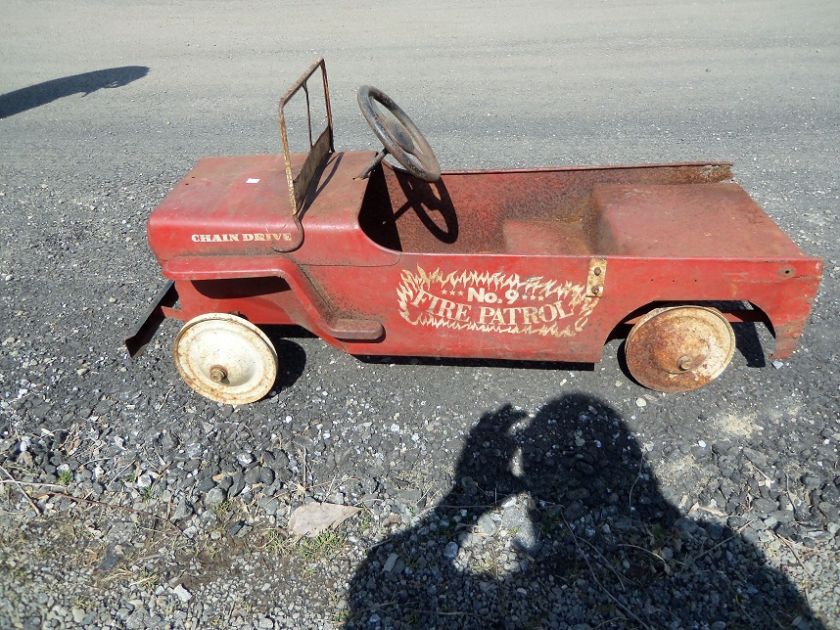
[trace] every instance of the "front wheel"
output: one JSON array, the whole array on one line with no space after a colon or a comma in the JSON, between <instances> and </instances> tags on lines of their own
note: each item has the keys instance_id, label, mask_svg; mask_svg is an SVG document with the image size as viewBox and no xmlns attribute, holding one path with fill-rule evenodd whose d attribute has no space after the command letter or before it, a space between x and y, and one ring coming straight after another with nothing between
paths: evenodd
<instances>
[{"instance_id":1,"label":"front wheel","mask_svg":"<svg viewBox=\"0 0 840 630\"><path fill-rule=\"evenodd\" d=\"M732 327L720 311L713 308L694 306L675 306L655 309L646 314L633 326L625 341L625 355L628 368L631 374L640 384L651 389L670 393L691 391L704 386L719 376L725 370L732 358L735 348L735 337Z\"/></svg>"},{"instance_id":2,"label":"front wheel","mask_svg":"<svg viewBox=\"0 0 840 630\"><path fill-rule=\"evenodd\" d=\"M277 354L271 341L257 326L240 317L224 313L209 313L194 318L185 324L176 337L173 350L174 360L179 373L187 385L206 398L217 402L238 405L254 402L262 398L270 391L276 380L278 364Z\"/></svg>"}]
</instances>

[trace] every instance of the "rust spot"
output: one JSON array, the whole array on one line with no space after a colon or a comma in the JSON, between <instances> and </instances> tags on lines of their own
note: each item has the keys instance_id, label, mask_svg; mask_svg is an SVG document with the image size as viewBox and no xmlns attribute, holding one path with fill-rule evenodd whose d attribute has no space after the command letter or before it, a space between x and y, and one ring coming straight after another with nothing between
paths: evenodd
<instances>
[{"instance_id":1,"label":"rust spot","mask_svg":"<svg viewBox=\"0 0 840 630\"><path fill-rule=\"evenodd\" d=\"M625 351L628 368L635 379L641 384L652 389L665 392L683 392L700 388L713 380L723 372L731 359L735 348L735 338L731 327L723 315L715 309L704 307L681 306L656 309L641 318L634 326L627 338Z\"/></svg>"}]
</instances>

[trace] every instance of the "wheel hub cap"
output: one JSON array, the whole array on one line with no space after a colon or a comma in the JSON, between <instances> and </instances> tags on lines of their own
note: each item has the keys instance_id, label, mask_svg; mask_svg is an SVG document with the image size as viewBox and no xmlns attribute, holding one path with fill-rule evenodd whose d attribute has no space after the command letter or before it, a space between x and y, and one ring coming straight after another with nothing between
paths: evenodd
<instances>
[{"instance_id":1,"label":"wheel hub cap","mask_svg":"<svg viewBox=\"0 0 840 630\"><path fill-rule=\"evenodd\" d=\"M628 335L625 348L628 369L636 380L643 385L652 389L667 392L689 391L701 387L719 376L731 360L735 347L735 338L731 326L719 311L713 308L684 306L655 309L640 319Z\"/></svg>"},{"instance_id":2,"label":"wheel hub cap","mask_svg":"<svg viewBox=\"0 0 840 630\"><path fill-rule=\"evenodd\" d=\"M233 404L244 404L258 400L267 394L275 382L277 371L277 357L272 344L261 330L246 320L230 314L212 313L194 318L184 325L175 340L174 356L177 369L186 383L201 395L218 402Z\"/></svg>"}]
</instances>

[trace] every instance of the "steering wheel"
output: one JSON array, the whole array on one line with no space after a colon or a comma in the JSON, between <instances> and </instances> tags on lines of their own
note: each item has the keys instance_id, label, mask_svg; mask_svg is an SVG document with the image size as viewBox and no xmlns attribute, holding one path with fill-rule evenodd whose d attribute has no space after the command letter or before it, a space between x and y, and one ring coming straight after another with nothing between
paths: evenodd
<instances>
[{"instance_id":1,"label":"steering wheel","mask_svg":"<svg viewBox=\"0 0 840 630\"><path fill-rule=\"evenodd\" d=\"M387 95L377 88L365 85L360 88L357 95L357 102L364 117L384 146L384 150L379 153L367 173L389 153L411 174L427 182L434 182L440 180L440 166L428 142L406 113ZM394 117L384 117L376 106L375 102L385 107Z\"/></svg>"}]
</instances>

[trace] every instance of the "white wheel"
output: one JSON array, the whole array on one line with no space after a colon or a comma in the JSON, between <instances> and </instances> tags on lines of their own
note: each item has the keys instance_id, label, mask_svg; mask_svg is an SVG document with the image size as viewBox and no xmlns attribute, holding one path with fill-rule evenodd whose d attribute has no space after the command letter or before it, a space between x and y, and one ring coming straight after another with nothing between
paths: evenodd
<instances>
[{"instance_id":1,"label":"white wheel","mask_svg":"<svg viewBox=\"0 0 840 630\"><path fill-rule=\"evenodd\" d=\"M277 355L272 343L260 329L243 318L223 313L209 313L194 318L185 324L175 338L173 353L176 366L184 382L202 396L218 402L237 405L245 404L259 400L270 391L276 379L278 362Z\"/></svg>"}]
</instances>

